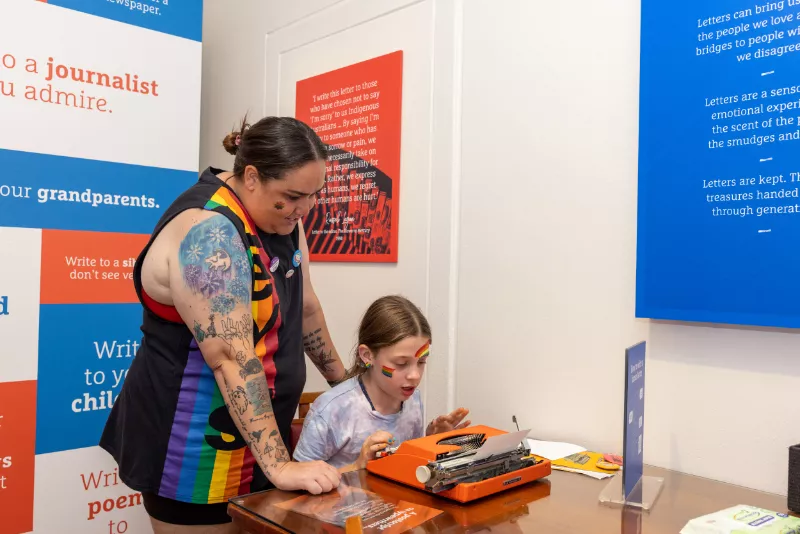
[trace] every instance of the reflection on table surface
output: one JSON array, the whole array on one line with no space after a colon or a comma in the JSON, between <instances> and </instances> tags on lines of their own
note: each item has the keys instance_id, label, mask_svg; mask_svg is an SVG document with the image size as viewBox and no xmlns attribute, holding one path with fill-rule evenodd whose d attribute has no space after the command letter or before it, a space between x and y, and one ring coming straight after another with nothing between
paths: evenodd
<instances>
[{"instance_id":1,"label":"reflection on table surface","mask_svg":"<svg viewBox=\"0 0 800 534\"><path fill-rule=\"evenodd\" d=\"M323 508L322 503L338 499L345 503L359 499L365 492L371 492L390 502L402 502L442 510L441 514L408 532L417 533L560 533L587 532L595 534L676 534L690 519L740 504L757 506L781 512L786 512L786 498L661 469L645 468L645 474L665 478L664 488L652 511L644 512L637 509L606 506L598 503L598 496L610 480L597 480L577 474L554 471L548 478L465 505L450 501L360 471L344 474L340 488L330 495L305 499L306 513L315 507ZM315 533L341 533L343 529L291 510L287 501L299 499L300 493L272 490L233 499L229 512L238 523L254 534L278 532Z\"/></svg>"}]
</instances>

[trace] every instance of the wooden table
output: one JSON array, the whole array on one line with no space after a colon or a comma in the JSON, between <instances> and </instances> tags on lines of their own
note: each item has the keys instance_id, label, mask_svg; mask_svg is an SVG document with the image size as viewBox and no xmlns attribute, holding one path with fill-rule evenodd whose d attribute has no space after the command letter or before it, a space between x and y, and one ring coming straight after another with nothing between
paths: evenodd
<instances>
[{"instance_id":1,"label":"wooden table","mask_svg":"<svg viewBox=\"0 0 800 534\"><path fill-rule=\"evenodd\" d=\"M387 499L397 499L438 509L445 512L410 532L530 533L564 534L568 533L615 534L677 534L690 519L743 503L785 513L787 506L786 498L661 469L645 468L645 474L664 478L664 488L650 513L631 508L615 508L598 503L598 496L610 479L600 481L578 474L554 471L547 479L497 495L470 505L460 505L388 481L362 471L349 473L343 476L342 484L371 491ZM240 527L249 534L344 532L329 524L274 506L300 495L295 493L273 490L236 498L229 506L229 513Z\"/></svg>"}]
</instances>

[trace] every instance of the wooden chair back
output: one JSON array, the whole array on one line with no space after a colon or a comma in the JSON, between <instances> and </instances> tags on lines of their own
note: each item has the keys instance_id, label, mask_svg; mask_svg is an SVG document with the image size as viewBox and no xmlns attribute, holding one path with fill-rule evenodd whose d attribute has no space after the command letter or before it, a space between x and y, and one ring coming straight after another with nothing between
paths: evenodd
<instances>
[{"instance_id":1,"label":"wooden chair back","mask_svg":"<svg viewBox=\"0 0 800 534\"><path fill-rule=\"evenodd\" d=\"M290 449L289 451L291 455L299 440L300 434L302 430L304 419L308 412L311 405L323 392L305 392L301 394L298 410L298 418L293 419L291 430L291 442L289 445Z\"/></svg>"}]
</instances>

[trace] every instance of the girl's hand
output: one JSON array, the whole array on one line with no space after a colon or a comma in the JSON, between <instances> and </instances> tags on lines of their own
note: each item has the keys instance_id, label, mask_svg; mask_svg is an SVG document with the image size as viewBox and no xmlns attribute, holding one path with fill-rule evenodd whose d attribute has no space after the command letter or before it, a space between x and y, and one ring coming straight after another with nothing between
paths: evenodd
<instances>
[{"instance_id":1,"label":"girl's hand","mask_svg":"<svg viewBox=\"0 0 800 534\"><path fill-rule=\"evenodd\" d=\"M467 427L471 424L470 420L462 422L462 420L468 415L469 410L463 408L459 408L447 415L437 417L427 426L426 435L430 435L437 434Z\"/></svg>"},{"instance_id":2,"label":"girl's hand","mask_svg":"<svg viewBox=\"0 0 800 534\"><path fill-rule=\"evenodd\" d=\"M362 446L360 456L356 463L356 467L359 469L364 469L368 461L374 459L377 452L386 448L394 443L394 439L392 435L385 431L378 431L367 438Z\"/></svg>"}]
</instances>

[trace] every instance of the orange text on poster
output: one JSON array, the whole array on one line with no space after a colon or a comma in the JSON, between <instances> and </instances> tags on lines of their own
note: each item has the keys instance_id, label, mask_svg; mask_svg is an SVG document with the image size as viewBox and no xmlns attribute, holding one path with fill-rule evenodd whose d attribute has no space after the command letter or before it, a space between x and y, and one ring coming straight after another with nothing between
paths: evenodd
<instances>
[{"instance_id":1,"label":"orange text on poster","mask_svg":"<svg viewBox=\"0 0 800 534\"><path fill-rule=\"evenodd\" d=\"M138 303L133 281L133 269L135 261L149 239L149 235L55 230L42 230L41 304Z\"/></svg>"},{"instance_id":2,"label":"orange text on poster","mask_svg":"<svg viewBox=\"0 0 800 534\"><path fill-rule=\"evenodd\" d=\"M34 475L35 453L36 381L0 383L0 509L9 513L3 513L0 522L0 534L16 534L33 531Z\"/></svg>"}]
</instances>

